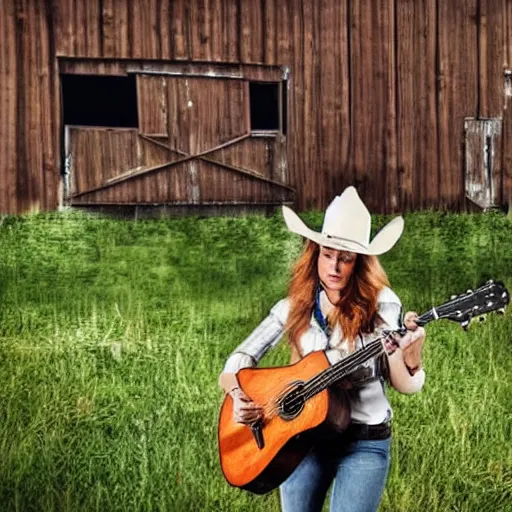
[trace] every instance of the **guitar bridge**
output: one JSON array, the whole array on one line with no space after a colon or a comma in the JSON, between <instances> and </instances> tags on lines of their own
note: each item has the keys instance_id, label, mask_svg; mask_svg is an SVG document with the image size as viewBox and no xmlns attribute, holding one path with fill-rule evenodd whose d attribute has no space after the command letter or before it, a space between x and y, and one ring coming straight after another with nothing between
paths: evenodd
<instances>
[{"instance_id":1,"label":"guitar bridge","mask_svg":"<svg viewBox=\"0 0 512 512\"><path fill-rule=\"evenodd\" d=\"M260 420L250 426L252 432L258 447L260 450L264 448L265 445L262 430L262 424L261 420Z\"/></svg>"}]
</instances>

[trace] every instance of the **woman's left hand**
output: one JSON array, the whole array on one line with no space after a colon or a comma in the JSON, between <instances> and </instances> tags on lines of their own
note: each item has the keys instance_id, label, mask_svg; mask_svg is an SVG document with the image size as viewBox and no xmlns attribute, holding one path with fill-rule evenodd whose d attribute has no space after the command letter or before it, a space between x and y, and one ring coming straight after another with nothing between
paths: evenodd
<instances>
[{"instance_id":1,"label":"woman's left hand","mask_svg":"<svg viewBox=\"0 0 512 512\"><path fill-rule=\"evenodd\" d=\"M404 317L404 323L407 329L407 333L397 340L403 354L404 361L409 371L412 375L421 368L422 359L421 358L423 345L425 340L425 332L424 328L417 325L415 321L418 317L417 312L407 312Z\"/></svg>"}]
</instances>

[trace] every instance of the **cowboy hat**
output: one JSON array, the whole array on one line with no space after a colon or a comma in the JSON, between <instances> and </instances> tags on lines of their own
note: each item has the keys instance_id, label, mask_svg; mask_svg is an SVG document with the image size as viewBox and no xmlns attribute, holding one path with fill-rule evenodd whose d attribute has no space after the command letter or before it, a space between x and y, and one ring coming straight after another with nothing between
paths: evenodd
<instances>
[{"instance_id":1,"label":"cowboy hat","mask_svg":"<svg viewBox=\"0 0 512 512\"><path fill-rule=\"evenodd\" d=\"M321 233L316 232L307 227L295 212L283 205L283 215L287 226L290 231L309 239L322 246L340 250L369 255L380 255L391 249L401 236L404 226L404 222L401 216L396 217L380 230L370 243L371 216L354 187L350 186L344 190L342 194L336 197L326 209Z\"/></svg>"}]
</instances>

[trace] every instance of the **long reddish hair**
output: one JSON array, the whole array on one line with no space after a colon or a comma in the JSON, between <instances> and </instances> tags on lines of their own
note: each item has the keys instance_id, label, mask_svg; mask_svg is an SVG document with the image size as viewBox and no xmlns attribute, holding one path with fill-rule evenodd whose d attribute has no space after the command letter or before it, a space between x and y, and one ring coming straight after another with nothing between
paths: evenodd
<instances>
[{"instance_id":1,"label":"long reddish hair","mask_svg":"<svg viewBox=\"0 0 512 512\"><path fill-rule=\"evenodd\" d=\"M355 340L359 332L371 332L375 327L378 306L377 297L382 288L389 285L388 278L377 257L367 255L357 254L354 270L335 307L327 319L331 328L339 322L344 338L348 339L353 349ZM308 239L305 247L292 269L292 274L288 292L290 307L286 328L288 332L289 343L301 353L299 342L301 336L309 327L315 301L315 293L319 280L317 268L320 246Z\"/></svg>"}]
</instances>

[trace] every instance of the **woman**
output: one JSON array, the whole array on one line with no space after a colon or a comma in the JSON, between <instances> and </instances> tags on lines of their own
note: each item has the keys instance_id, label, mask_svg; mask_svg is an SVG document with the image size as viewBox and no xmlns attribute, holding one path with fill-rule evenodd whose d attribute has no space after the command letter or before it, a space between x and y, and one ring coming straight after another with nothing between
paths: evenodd
<instances>
[{"instance_id":1,"label":"woman","mask_svg":"<svg viewBox=\"0 0 512 512\"><path fill-rule=\"evenodd\" d=\"M401 326L401 302L391 289L377 256L391 249L403 232L403 218L396 217L370 241L371 216L354 188L350 186L328 206L321 234L309 229L291 209L282 207L288 229L308 239L305 249L294 266L288 296L275 305L268 316L230 356L219 379L221 387L233 397L235 421L250 424L263 417L263 408L254 402L239 388L236 373L242 368L256 365L263 355L287 333L293 361L315 350L324 350L330 363L334 364L351 352L360 348L383 329L396 329ZM282 512L312 512L321 510L329 487L333 483L330 512L351 511L376 511L385 485L390 460L391 408L384 391L384 379L402 393L414 393L422 388L425 378L421 363L421 352L425 337L424 329L415 324L416 313L410 312L405 315L406 334L387 342L388 355L370 361L335 388L334 393L347 397L350 405L348 427L336 441L317 444L280 488Z\"/></svg>"}]
</instances>

